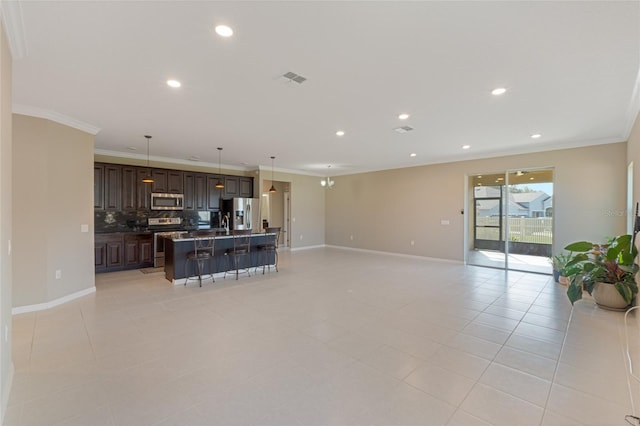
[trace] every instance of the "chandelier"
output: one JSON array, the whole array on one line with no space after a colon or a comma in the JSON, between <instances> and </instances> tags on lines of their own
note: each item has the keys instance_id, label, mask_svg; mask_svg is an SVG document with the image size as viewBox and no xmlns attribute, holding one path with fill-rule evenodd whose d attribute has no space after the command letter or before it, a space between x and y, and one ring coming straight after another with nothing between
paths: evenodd
<instances>
[{"instance_id":1,"label":"chandelier","mask_svg":"<svg viewBox=\"0 0 640 426\"><path fill-rule=\"evenodd\" d=\"M330 189L334 186L335 183L336 182L329 177L329 173L331 166L331 165L328 165L327 177L326 178L321 180L320 183L322 187Z\"/></svg>"}]
</instances>

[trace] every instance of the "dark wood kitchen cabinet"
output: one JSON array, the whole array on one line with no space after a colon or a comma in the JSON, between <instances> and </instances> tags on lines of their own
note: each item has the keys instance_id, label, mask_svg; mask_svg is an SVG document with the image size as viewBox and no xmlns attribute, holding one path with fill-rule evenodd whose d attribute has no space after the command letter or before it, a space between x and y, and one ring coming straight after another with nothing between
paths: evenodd
<instances>
[{"instance_id":1,"label":"dark wood kitchen cabinet","mask_svg":"<svg viewBox=\"0 0 640 426\"><path fill-rule=\"evenodd\" d=\"M207 174L201 173L184 172L184 206L185 210L208 210L208 205L207 178Z\"/></svg>"},{"instance_id":2,"label":"dark wood kitchen cabinet","mask_svg":"<svg viewBox=\"0 0 640 426\"><path fill-rule=\"evenodd\" d=\"M224 189L224 194L223 199L227 199L239 197L239 178L236 176L225 176L224 181L225 188Z\"/></svg>"},{"instance_id":3,"label":"dark wood kitchen cabinet","mask_svg":"<svg viewBox=\"0 0 640 426\"><path fill-rule=\"evenodd\" d=\"M138 178L137 167L129 166L122 166L122 210L136 210L138 207L137 199L138 185Z\"/></svg>"},{"instance_id":4,"label":"dark wood kitchen cabinet","mask_svg":"<svg viewBox=\"0 0 640 426\"><path fill-rule=\"evenodd\" d=\"M116 211L121 210L122 201L121 198L121 166L117 165L96 163L94 166L94 210L101 210Z\"/></svg>"},{"instance_id":5,"label":"dark wood kitchen cabinet","mask_svg":"<svg viewBox=\"0 0 640 426\"><path fill-rule=\"evenodd\" d=\"M94 165L94 209L99 210L104 210L104 165L96 163Z\"/></svg>"},{"instance_id":6,"label":"dark wood kitchen cabinet","mask_svg":"<svg viewBox=\"0 0 640 426\"><path fill-rule=\"evenodd\" d=\"M142 182L143 179L151 174L151 169L147 168L137 168L137 209L142 209L149 210L151 201L150 196L152 187L152 183L146 183Z\"/></svg>"},{"instance_id":7,"label":"dark wood kitchen cabinet","mask_svg":"<svg viewBox=\"0 0 640 426\"><path fill-rule=\"evenodd\" d=\"M254 197L253 196L253 178L247 177L240 177L239 180L239 197L250 198Z\"/></svg>"},{"instance_id":8,"label":"dark wood kitchen cabinet","mask_svg":"<svg viewBox=\"0 0 640 426\"><path fill-rule=\"evenodd\" d=\"M220 200L222 197L225 189L219 189L214 186L221 180L224 184L224 177L216 175L207 175L207 195L208 193L207 208L209 210L220 210Z\"/></svg>"},{"instance_id":9,"label":"dark wood kitchen cabinet","mask_svg":"<svg viewBox=\"0 0 640 426\"><path fill-rule=\"evenodd\" d=\"M109 272L127 269L135 269L153 266L153 245L152 234L138 234L109 233L105 234L95 234L95 272Z\"/></svg>"},{"instance_id":10,"label":"dark wood kitchen cabinet","mask_svg":"<svg viewBox=\"0 0 640 426\"><path fill-rule=\"evenodd\" d=\"M118 233L111 234L96 234L94 242L95 250L95 272L104 272L122 269L124 263L123 254L123 241L122 234Z\"/></svg>"},{"instance_id":11,"label":"dark wood kitchen cabinet","mask_svg":"<svg viewBox=\"0 0 640 426\"><path fill-rule=\"evenodd\" d=\"M152 237L151 233L147 235L133 234L124 234L124 269L133 269L153 266Z\"/></svg>"},{"instance_id":12,"label":"dark wood kitchen cabinet","mask_svg":"<svg viewBox=\"0 0 640 426\"><path fill-rule=\"evenodd\" d=\"M182 194L184 191L183 171L160 169L152 169L152 177L154 181L151 185L152 187L152 192L157 193L171 193Z\"/></svg>"},{"instance_id":13,"label":"dark wood kitchen cabinet","mask_svg":"<svg viewBox=\"0 0 640 426\"><path fill-rule=\"evenodd\" d=\"M220 200L238 197L253 197L253 177L229 176L198 172L162 169L104 163L94 163L94 209L105 211L120 211L127 212L151 209L150 201L152 192L184 194L184 202L185 210L207 210L218 211L220 207ZM150 175L153 179L154 183L142 183L143 178ZM223 181L224 189L214 188L219 179Z\"/></svg>"},{"instance_id":14,"label":"dark wood kitchen cabinet","mask_svg":"<svg viewBox=\"0 0 640 426\"><path fill-rule=\"evenodd\" d=\"M121 179L122 167L118 165L106 164L104 167L104 209L110 211L117 211L121 210Z\"/></svg>"}]
</instances>

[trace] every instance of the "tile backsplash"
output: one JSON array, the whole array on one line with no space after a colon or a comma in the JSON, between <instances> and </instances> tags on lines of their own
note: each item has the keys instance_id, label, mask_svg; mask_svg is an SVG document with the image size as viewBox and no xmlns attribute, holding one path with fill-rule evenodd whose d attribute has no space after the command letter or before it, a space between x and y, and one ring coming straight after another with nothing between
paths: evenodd
<instances>
[{"instance_id":1,"label":"tile backsplash","mask_svg":"<svg viewBox=\"0 0 640 426\"><path fill-rule=\"evenodd\" d=\"M114 232L143 231L147 229L148 218L163 217L180 217L182 220L182 225L187 229L193 229L197 227L197 211L150 211L141 210L137 211L94 211L94 224L95 232Z\"/></svg>"}]
</instances>

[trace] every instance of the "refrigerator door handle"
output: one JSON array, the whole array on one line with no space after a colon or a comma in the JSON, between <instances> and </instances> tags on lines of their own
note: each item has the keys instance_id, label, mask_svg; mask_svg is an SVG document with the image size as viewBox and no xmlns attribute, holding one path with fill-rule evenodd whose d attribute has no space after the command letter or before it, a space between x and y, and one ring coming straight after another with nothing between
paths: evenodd
<instances>
[{"instance_id":1,"label":"refrigerator door handle","mask_svg":"<svg viewBox=\"0 0 640 426\"><path fill-rule=\"evenodd\" d=\"M245 208L245 217L246 225L245 229L252 229L252 220L251 203L247 201Z\"/></svg>"}]
</instances>

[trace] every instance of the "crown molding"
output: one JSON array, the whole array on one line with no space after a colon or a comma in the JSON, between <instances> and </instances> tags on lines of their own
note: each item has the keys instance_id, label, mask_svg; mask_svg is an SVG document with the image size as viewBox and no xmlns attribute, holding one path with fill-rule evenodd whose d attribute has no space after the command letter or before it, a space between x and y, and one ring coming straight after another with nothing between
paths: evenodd
<instances>
[{"instance_id":1,"label":"crown molding","mask_svg":"<svg viewBox=\"0 0 640 426\"><path fill-rule=\"evenodd\" d=\"M150 155L149 158L150 161L155 162L186 165L202 167L208 167L217 170L219 167L218 163L213 163L201 161L195 161ZM100 149L94 149L94 154L112 157L142 160L147 161L147 155L145 154L132 153L115 151ZM253 170L253 168L240 167L232 165L225 165L223 162L220 167L227 170L243 171L244 172Z\"/></svg>"},{"instance_id":2,"label":"crown molding","mask_svg":"<svg viewBox=\"0 0 640 426\"><path fill-rule=\"evenodd\" d=\"M0 14L2 17L2 24L4 28L13 60L18 60L23 58L28 55L21 1L17 0L0 0Z\"/></svg>"},{"instance_id":3,"label":"crown molding","mask_svg":"<svg viewBox=\"0 0 640 426\"><path fill-rule=\"evenodd\" d=\"M50 110L19 104L13 104L12 109L13 113L46 119L77 129L90 134L95 135L100 132L101 128L92 125L71 117Z\"/></svg>"},{"instance_id":4,"label":"crown molding","mask_svg":"<svg viewBox=\"0 0 640 426\"><path fill-rule=\"evenodd\" d=\"M321 177L326 176L326 174L320 174L316 172L309 171L298 169L290 169L284 168L274 167L272 171L277 172L289 174L293 174L306 176ZM258 165L257 171L262 172L271 172L273 168L269 165Z\"/></svg>"}]
</instances>

